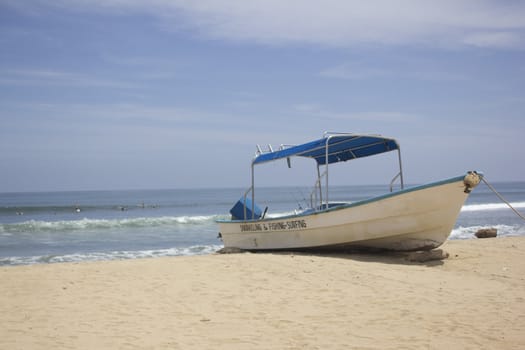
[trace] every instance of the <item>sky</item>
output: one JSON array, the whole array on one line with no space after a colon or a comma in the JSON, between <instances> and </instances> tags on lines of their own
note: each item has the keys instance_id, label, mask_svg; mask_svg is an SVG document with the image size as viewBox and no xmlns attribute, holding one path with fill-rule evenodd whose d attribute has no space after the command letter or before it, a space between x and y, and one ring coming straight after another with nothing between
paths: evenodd
<instances>
[{"instance_id":1,"label":"sky","mask_svg":"<svg viewBox=\"0 0 525 350\"><path fill-rule=\"evenodd\" d=\"M335 0L309 1L256 0L250 1L204 0L0 0L0 192L235 187L250 186L250 164L258 143L265 150L268 145L297 144L321 138L325 131L379 134L397 139L401 146L405 183L423 183L461 175L469 170L483 171L488 181L525 181L525 2L512 0L372 1ZM397 155L389 154L335 166L334 184L366 184L387 183L396 173ZM284 162L256 168L257 184L262 186L311 185L316 173L314 163L297 161L290 171Z\"/></svg>"}]
</instances>

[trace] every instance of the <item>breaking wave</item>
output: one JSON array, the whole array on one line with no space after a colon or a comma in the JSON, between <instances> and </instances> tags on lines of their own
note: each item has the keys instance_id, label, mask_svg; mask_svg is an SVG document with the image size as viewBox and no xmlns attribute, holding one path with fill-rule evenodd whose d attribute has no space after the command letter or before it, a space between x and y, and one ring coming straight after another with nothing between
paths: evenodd
<instances>
[{"instance_id":1,"label":"breaking wave","mask_svg":"<svg viewBox=\"0 0 525 350\"><path fill-rule=\"evenodd\" d=\"M485 204L475 204L465 205L463 206L461 211L464 212L483 211L508 209L508 208L507 204L503 203L487 203ZM511 203L512 206L517 209L521 209L525 208L525 202L514 202L516 203Z\"/></svg>"},{"instance_id":2,"label":"breaking wave","mask_svg":"<svg viewBox=\"0 0 525 350\"><path fill-rule=\"evenodd\" d=\"M200 225L213 224L215 220L222 218L224 216L214 215L208 216L183 216L173 217L169 216L161 217L150 217L117 219L89 219L53 221L44 221L32 220L19 223L5 224L0 224L0 233L16 233L27 232L31 233L42 232L63 232L72 231L95 230L126 228L142 228L181 225Z\"/></svg>"}]
</instances>

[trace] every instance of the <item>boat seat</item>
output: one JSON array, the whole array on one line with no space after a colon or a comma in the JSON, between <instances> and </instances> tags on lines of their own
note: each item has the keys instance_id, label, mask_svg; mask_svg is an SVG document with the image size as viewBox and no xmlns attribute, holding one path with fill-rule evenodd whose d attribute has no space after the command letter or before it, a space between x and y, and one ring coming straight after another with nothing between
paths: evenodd
<instances>
[{"instance_id":1,"label":"boat seat","mask_svg":"<svg viewBox=\"0 0 525 350\"><path fill-rule=\"evenodd\" d=\"M252 210L252 200L249 198L245 198L243 197L231 208L230 213L232 216L232 220L249 220L253 219L258 220L266 214L267 208L266 208L263 216L261 209L253 202L253 213ZM246 212L246 217L244 216Z\"/></svg>"}]
</instances>

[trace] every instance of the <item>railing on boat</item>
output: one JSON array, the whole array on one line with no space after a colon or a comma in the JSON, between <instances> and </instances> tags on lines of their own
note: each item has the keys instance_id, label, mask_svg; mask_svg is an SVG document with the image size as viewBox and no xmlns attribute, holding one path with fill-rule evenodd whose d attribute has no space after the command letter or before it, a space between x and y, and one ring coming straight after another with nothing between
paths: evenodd
<instances>
[{"instance_id":1,"label":"railing on boat","mask_svg":"<svg viewBox=\"0 0 525 350\"><path fill-rule=\"evenodd\" d=\"M400 171L399 173L395 175L393 179L391 181L389 186L390 192L393 192L393 189L395 181L402 176L402 174ZM401 183L401 189L403 189L403 186L404 188L402 181Z\"/></svg>"}]
</instances>

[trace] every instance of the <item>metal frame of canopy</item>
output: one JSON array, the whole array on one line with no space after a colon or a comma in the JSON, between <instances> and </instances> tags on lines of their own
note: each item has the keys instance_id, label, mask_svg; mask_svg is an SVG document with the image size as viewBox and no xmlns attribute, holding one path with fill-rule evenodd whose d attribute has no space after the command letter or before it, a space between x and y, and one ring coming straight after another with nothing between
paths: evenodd
<instances>
[{"instance_id":1,"label":"metal frame of canopy","mask_svg":"<svg viewBox=\"0 0 525 350\"><path fill-rule=\"evenodd\" d=\"M257 147L257 152L251 164L251 186L244 194L244 203L246 202L246 198L251 191L252 195L251 208L252 220L256 219L254 215L255 199L255 165L286 158L289 166L291 157L302 157L313 158L317 164L317 180L314 186L310 199L312 207L316 211L329 208L329 164L361 158L392 151L397 150L398 152L399 171L390 182L390 191L392 192L394 183L399 177L401 189L404 189L404 183L400 147L396 140L377 135L345 133L325 132L322 139L299 145L294 146L286 145L281 145L277 151L274 151L269 144L269 152L263 152L258 144ZM325 180L324 199L324 205L323 200L322 180L324 176ZM244 204L244 219L247 217L246 204ZM323 164L325 168L321 174L321 167ZM316 194L319 193L319 201Z\"/></svg>"}]
</instances>

